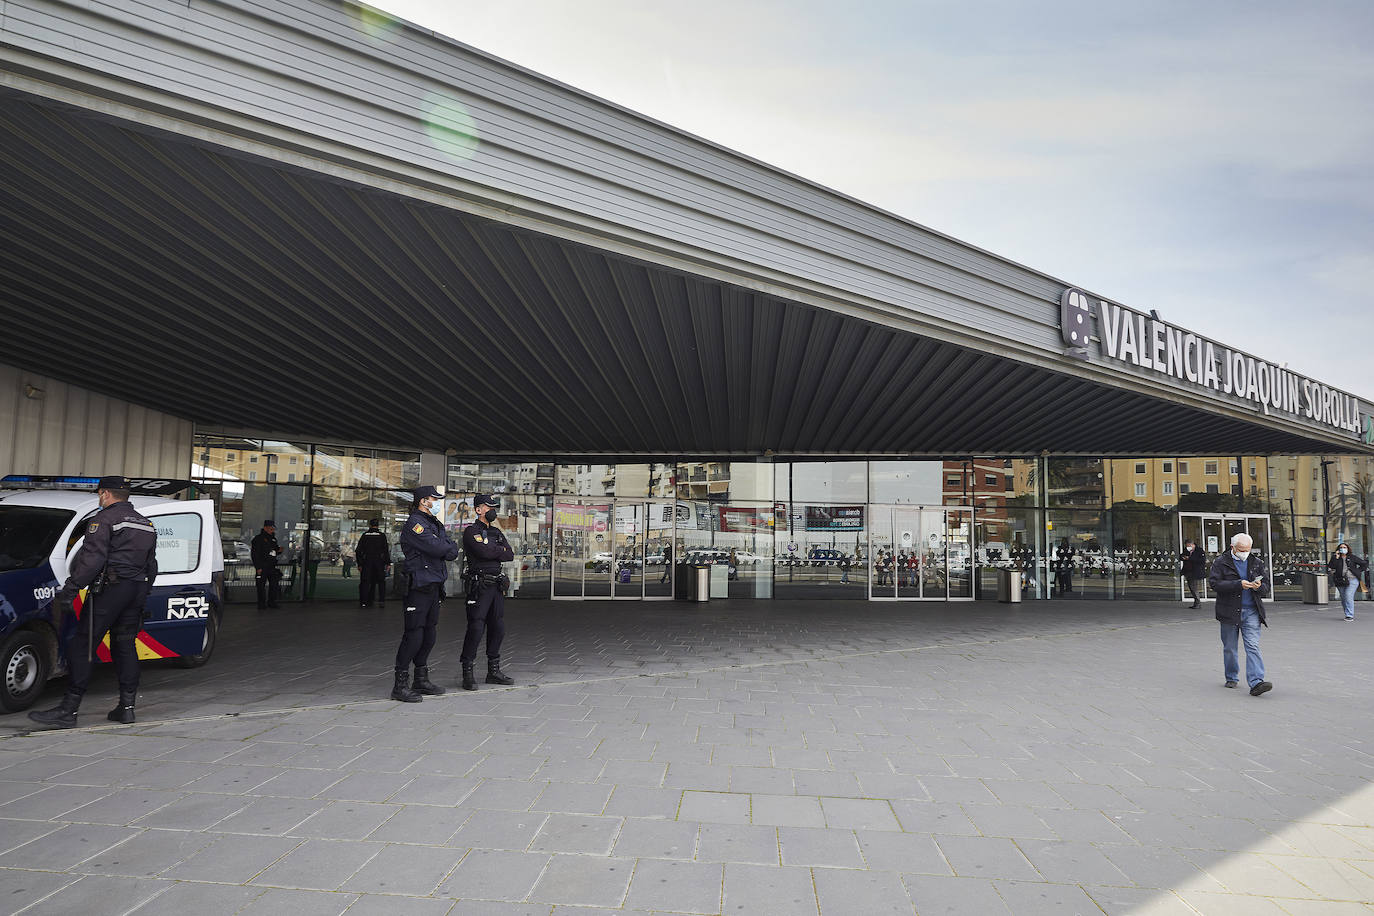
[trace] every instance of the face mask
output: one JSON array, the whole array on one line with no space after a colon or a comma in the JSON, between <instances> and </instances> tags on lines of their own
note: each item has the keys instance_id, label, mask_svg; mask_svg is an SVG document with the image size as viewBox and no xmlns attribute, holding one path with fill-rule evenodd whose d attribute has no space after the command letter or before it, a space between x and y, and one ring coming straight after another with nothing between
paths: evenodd
<instances>
[{"instance_id":1,"label":"face mask","mask_svg":"<svg viewBox=\"0 0 1374 916\"><path fill-rule=\"evenodd\" d=\"M1338 552L1343 555L1347 554L1348 552L1348 548L1340 548Z\"/></svg>"},{"instance_id":2,"label":"face mask","mask_svg":"<svg viewBox=\"0 0 1374 916\"><path fill-rule=\"evenodd\" d=\"M442 503L436 500L430 504L427 511L437 518L441 516L442 512Z\"/></svg>"},{"instance_id":3,"label":"face mask","mask_svg":"<svg viewBox=\"0 0 1374 916\"><path fill-rule=\"evenodd\" d=\"M489 524L495 519L497 514L495 509L489 508L482 513L482 520Z\"/></svg>"},{"instance_id":4,"label":"face mask","mask_svg":"<svg viewBox=\"0 0 1374 916\"><path fill-rule=\"evenodd\" d=\"M1243 561L1247 560L1249 555L1250 555L1250 551L1234 551L1234 555L1238 560Z\"/></svg>"}]
</instances>

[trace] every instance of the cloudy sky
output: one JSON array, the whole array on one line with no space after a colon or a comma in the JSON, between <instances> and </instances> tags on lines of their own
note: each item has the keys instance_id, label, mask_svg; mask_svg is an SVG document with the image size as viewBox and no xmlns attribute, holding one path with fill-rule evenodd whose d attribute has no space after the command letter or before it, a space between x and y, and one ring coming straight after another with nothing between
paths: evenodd
<instances>
[{"instance_id":1,"label":"cloudy sky","mask_svg":"<svg viewBox=\"0 0 1374 916\"><path fill-rule=\"evenodd\" d=\"M850 3L744 0L665 4L620 0L523 0L481 4L455 0L381 0L379 6L401 17L1140 310L1158 309L1166 319L1374 399L1374 382L1365 353L1374 347L1374 3L1369 0L1079 2L1075 0L923 0Z\"/></svg>"}]
</instances>

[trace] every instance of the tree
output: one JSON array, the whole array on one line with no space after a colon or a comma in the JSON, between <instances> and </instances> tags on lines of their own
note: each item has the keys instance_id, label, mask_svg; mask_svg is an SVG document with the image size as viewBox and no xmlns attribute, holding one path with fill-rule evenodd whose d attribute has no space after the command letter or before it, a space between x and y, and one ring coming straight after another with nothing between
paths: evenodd
<instances>
[{"instance_id":1,"label":"tree","mask_svg":"<svg viewBox=\"0 0 1374 916\"><path fill-rule=\"evenodd\" d=\"M1374 513L1374 477L1367 473L1356 473L1354 482L1342 482L1338 494L1332 497L1332 503L1342 520L1342 534L1346 533L1346 520L1350 515L1363 520L1365 528L1366 542L1363 549L1369 553L1368 535L1374 528L1371 524Z\"/></svg>"}]
</instances>

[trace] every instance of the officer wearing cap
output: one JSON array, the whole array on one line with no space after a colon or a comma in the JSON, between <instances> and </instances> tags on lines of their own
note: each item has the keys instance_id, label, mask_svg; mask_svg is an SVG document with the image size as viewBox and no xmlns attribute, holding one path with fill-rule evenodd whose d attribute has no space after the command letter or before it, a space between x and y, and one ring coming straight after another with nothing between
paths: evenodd
<instances>
[{"instance_id":1,"label":"officer wearing cap","mask_svg":"<svg viewBox=\"0 0 1374 916\"><path fill-rule=\"evenodd\" d=\"M74 608L81 617L67 640L66 651L70 674L68 690L57 708L29 713L30 719L48 726L71 728L77 725L77 712L90 682L93 647L111 633L111 651L119 687L119 704L107 715L108 720L131 725L135 720L134 712L140 673L135 639L142 626L143 608L157 574L156 549L157 529L128 502L130 485L124 477L112 476L99 479L97 493L100 510L85 523L83 544L68 563L68 577L55 601L55 608ZM88 589L84 603L76 603L81 589Z\"/></svg>"},{"instance_id":2,"label":"officer wearing cap","mask_svg":"<svg viewBox=\"0 0 1374 916\"><path fill-rule=\"evenodd\" d=\"M386 607L386 575L390 564L390 548L387 537L379 529L380 519L370 519L368 530L361 535L357 543L354 554L360 570L359 599L360 607L368 607L375 592L378 596L379 606Z\"/></svg>"},{"instance_id":3,"label":"officer wearing cap","mask_svg":"<svg viewBox=\"0 0 1374 916\"><path fill-rule=\"evenodd\" d=\"M477 650L485 631L488 662L486 683L510 686L515 682L500 669L500 647L505 633L503 599L508 580L502 573L501 563L514 560L513 550L500 529L493 524L500 502L491 495L479 495L472 501L477 517L463 531L463 548L467 559L465 577L467 627L461 655L463 689L476 691L477 685L473 671Z\"/></svg>"},{"instance_id":4,"label":"officer wearing cap","mask_svg":"<svg viewBox=\"0 0 1374 916\"><path fill-rule=\"evenodd\" d=\"M276 526L274 520L268 519L263 522L262 530L252 539L250 546L251 558L254 566L258 609L277 608L279 599L281 574L278 568L278 560L282 549L275 537Z\"/></svg>"},{"instance_id":5,"label":"officer wearing cap","mask_svg":"<svg viewBox=\"0 0 1374 916\"><path fill-rule=\"evenodd\" d=\"M411 584L404 600L404 631L395 659L395 684L390 698L403 702L420 702L423 695L442 695L445 690L431 682L428 676L428 658L437 638L437 624L447 576L447 562L457 558L461 551L442 525L444 487L422 486L413 491L414 499L400 542ZM408 676L412 662L415 667L413 683Z\"/></svg>"}]
</instances>

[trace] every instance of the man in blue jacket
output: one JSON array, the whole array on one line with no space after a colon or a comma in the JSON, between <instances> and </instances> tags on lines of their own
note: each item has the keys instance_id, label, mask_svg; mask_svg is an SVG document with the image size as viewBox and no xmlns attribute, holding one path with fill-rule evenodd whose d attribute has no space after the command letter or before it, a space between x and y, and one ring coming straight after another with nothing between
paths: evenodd
<instances>
[{"instance_id":1,"label":"man in blue jacket","mask_svg":"<svg viewBox=\"0 0 1374 916\"><path fill-rule=\"evenodd\" d=\"M395 684L390 698L403 702L421 702L423 695L442 695L445 690L431 682L428 676L428 658L437 638L437 626L447 573L447 561L455 560L461 551L442 525L444 487L422 486L413 491L414 498L409 516L399 539L410 583L404 602L404 631L395 659ZM408 678L411 663L416 667L413 682Z\"/></svg>"},{"instance_id":2,"label":"man in blue jacket","mask_svg":"<svg viewBox=\"0 0 1374 916\"><path fill-rule=\"evenodd\" d=\"M1251 695L1259 696L1271 690L1274 685L1265 679L1265 670L1259 647L1261 625L1267 626L1262 599L1271 595L1264 559L1252 553L1252 539L1248 534L1238 533L1232 537L1230 551L1219 556L1213 561L1208 579L1209 586L1216 597L1216 618L1220 623L1226 688L1238 687L1239 665L1237 650L1237 636L1243 637L1246 655L1246 673Z\"/></svg>"}]
</instances>

